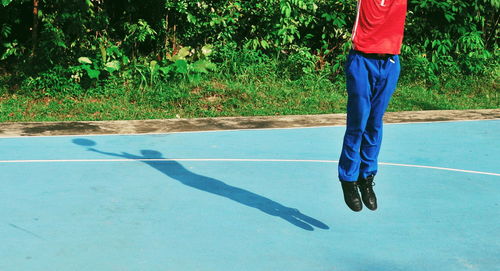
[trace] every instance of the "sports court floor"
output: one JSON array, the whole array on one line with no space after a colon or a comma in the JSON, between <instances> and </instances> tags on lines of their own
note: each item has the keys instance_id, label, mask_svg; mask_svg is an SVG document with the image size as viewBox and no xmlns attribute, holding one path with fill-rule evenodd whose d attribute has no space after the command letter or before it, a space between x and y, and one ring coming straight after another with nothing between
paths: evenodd
<instances>
[{"instance_id":1,"label":"sports court floor","mask_svg":"<svg viewBox=\"0 0 500 271\"><path fill-rule=\"evenodd\" d=\"M375 190L379 200L379 209L374 212L365 208L358 214L345 207L337 177L337 162L345 126L280 129L265 129L167 133L163 134L31 137L0 137L0 241L0 271L7 271L140 271L344 271L500 270L500 120L386 124Z\"/></svg>"}]
</instances>

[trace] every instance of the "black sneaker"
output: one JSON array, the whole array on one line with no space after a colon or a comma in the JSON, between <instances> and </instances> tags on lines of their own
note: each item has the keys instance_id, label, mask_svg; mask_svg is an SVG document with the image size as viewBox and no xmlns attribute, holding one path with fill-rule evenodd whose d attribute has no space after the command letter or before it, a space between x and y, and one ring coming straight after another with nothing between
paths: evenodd
<instances>
[{"instance_id":1,"label":"black sneaker","mask_svg":"<svg viewBox=\"0 0 500 271\"><path fill-rule=\"evenodd\" d=\"M341 183L345 202L350 209L356 212L358 212L362 210L362 206L360 196L358 192L358 187L357 182L354 182L340 181Z\"/></svg>"},{"instance_id":2,"label":"black sneaker","mask_svg":"<svg viewBox=\"0 0 500 271\"><path fill-rule=\"evenodd\" d=\"M373 186L376 184L372 181L374 180L374 175L370 175L365 179L361 177L358 179L358 183L364 205L371 210L376 210L377 208L377 201L376 196L373 190Z\"/></svg>"}]
</instances>

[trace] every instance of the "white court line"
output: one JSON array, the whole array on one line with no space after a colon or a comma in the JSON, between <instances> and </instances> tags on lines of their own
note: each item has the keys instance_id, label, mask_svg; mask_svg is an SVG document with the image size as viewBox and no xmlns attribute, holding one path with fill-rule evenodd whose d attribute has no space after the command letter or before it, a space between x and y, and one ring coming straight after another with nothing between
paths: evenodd
<instances>
[{"instance_id":1,"label":"white court line","mask_svg":"<svg viewBox=\"0 0 500 271\"><path fill-rule=\"evenodd\" d=\"M225 159L217 158L197 159L185 158L173 159L161 158L159 159L82 159L60 160L0 160L0 164L19 163L64 163L87 162L163 162L170 162L174 161L179 162L185 161L198 162L278 162L301 163L338 163L338 160L311 160L289 159ZM496 176L500 176L500 173L485 172L441 167L418 165L393 163L379 162L380 165L394 166L407 167L420 168L440 170L476 174Z\"/></svg>"},{"instance_id":2,"label":"white court line","mask_svg":"<svg viewBox=\"0 0 500 271\"><path fill-rule=\"evenodd\" d=\"M392 166L408 167L421 168L432 169L450 171L461 172L466 173L479 174L496 176L500 176L500 174L498 173L485 172L468 170L450 168L440 167L431 166L417 165L406 164L388 163L382 162L378 164Z\"/></svg>"}]
</instances>

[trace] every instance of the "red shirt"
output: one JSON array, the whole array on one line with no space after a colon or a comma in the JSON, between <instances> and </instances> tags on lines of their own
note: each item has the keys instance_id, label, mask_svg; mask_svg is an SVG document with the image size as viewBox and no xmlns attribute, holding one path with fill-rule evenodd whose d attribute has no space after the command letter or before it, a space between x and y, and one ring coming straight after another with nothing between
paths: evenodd
<instances>
[{"instance_id":1,"label":"red shirt","mask_svg":"<svg viewBox=\"0 0 500 271\"><path fill-rule=\"evenodd\" d=\"M391 54L400 54L400 50L402 44L407 7L407 0L358 0L358 12L355 25L354 25L352 38L354 49L366 53Z\"/></svg>"}]
</instances>

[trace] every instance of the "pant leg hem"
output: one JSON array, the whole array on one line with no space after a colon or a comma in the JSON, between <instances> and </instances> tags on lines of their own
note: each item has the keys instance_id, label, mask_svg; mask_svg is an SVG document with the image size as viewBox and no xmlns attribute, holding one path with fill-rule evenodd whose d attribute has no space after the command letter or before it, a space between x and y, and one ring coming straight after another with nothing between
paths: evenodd
<instances>
[{"instance_id":1,"label":"pant leg hem","mask_svg":"<svg viewBox=\"0 0 500 271\"><path fill-rule=\"evenodd\" d=\"M347 180L343 178L339 178L339 181L342 182L355 182L358 180L356 179L357 180L353 180L351 181L352 180Z\"/></svg>"}]
</instances>

